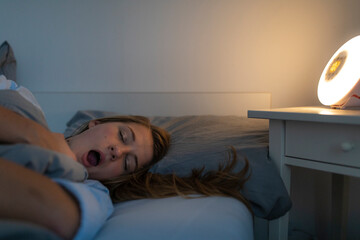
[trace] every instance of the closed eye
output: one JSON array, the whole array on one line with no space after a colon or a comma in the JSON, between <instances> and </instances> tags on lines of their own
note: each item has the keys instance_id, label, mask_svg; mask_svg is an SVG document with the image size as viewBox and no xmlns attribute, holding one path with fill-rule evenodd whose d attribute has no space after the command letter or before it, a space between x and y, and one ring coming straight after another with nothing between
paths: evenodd
<instances>
[{"instance_id":1,"label":"closed eye","mask_svg":"<svg viewBox=\"0 0 360 240\"><path fill-rule=\"evenodd\" d=\"M138 168L138 160L136 156L131 154L129 154L125 156L124 161L124 170L129 173L136 171Z\"/></svg>"}]
</instances>

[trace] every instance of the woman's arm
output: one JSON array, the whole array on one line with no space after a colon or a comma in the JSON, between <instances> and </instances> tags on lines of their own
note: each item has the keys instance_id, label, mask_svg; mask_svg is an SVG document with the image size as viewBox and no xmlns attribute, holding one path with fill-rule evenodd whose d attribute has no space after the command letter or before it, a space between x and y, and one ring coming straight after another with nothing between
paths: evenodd
<instances>
[{"instance_id":1,"label":"woman's arm","mask_svg":"<svg viewBox=\"0 0 360 240\"><path fill-rule=\"evenodd\" d=\"M0 158L0 219L12 219L35 223L51 230L64 239L72 239L76 233L80 222L80 211L75 199L62 188L58 185L48 178L4 159Z\"/></svg>"},{"instance_id":2,"label":"woman's arm","mask_svg":"<svg viewBox=\"0 0 360 240\"><path fill-rule=\"evenodd\" d=\"M64 138L63 134L58 133L54 133L50 131L41 125L30 119L24 117L4 107L0 106L0 143L6 143L10 144L21 143L25 143L35 145L51 150L63 153L69 156L75 160L76 158L74 154L69 147Z\"/></svg>"}]
</instances>

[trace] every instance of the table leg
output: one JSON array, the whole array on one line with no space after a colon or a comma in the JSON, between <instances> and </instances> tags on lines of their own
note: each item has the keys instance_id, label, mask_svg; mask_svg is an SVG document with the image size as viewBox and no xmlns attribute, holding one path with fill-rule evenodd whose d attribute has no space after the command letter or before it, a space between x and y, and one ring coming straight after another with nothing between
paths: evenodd
<instances>
[{"instance_id":1,"label":"table leg","mask_svg":"<svg viewBox=\"0 0 360 240\"><path fill-rule=\"evenodd\" d=\"M332 239L341 240L346 240L347 225L348 213L349 191L349 177L344 175L336 174L332 174L332 186L331 219L331 223Z\"/></svg>"}]
</instances>

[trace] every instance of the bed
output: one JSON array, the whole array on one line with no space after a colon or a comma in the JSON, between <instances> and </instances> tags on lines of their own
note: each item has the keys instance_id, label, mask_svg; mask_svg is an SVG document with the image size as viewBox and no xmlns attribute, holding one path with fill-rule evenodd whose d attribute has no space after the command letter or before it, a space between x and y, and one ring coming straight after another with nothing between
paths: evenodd
<instances>
[{"instance_id":1,"label":"bed","mask_svg":"<svg viewBox=\"0 0 360 240\"><path fill-rule=\"evenodd\" d=\"M274 164L268 156L268 121L246 118L247 109L264 108L270 107L270 94L266 93L125 93L121 92L103 93L34 93L36 97L43 108L52 131L60 131L67 135L83 122L98 117L121 114L135 114L148 116L154 124L166 129L172 134L172 145L167 156L150 170L157 173L175 173L179 175L187 175L194 168L205 166L206 170L217 169L218 165L226 159L228 146L234 146L240 158L248 158L251 169L251 175L242 192L250 203L254 217L243 203L231 198L221 197L200 197L195 195L190 198L174 197L162 199L145 199L115 204L115 211L98 233L95 239L259 239L268 239L269 222L285 214L291 208L291 201ZM27 233L37 231L35 226L27 227ZM242 169L241 163L237 168Z\"/></svg>"}]
</instances>

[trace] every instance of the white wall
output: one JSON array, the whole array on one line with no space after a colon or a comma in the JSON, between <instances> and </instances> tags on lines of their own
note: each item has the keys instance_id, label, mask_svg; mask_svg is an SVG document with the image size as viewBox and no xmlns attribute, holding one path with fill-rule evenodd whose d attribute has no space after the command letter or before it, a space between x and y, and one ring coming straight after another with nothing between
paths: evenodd
<instances>
[{"instance_id":1,"label":"white wall","mask_svg":"<svg viewBox=\"0 0 360 240\"><path fill-rule=\"evenodd\" d=\"M327 61L342 43L359 33L359 1L319 0L286 1L282 0L196 0L158 0L98 1L94 0L78 1L51 1L0 0L0 41L7 39L16 50L19 67L19 81L36 92L89 91L158 92L205 92L271 92L273 107L308 105L317 105L316 89L318 80Z\"/></svg>"},{"instance_id":2,"label":"white wall","mask_svg":"<svg viewBox=\"0 0 360 240\"><path fill-rule=\"evenodd\" d=\"M101 1L91 0L66 1L44 0L31 1L25 0L0 0L0 42L7 39L13 47L18 61L18 81L37 93L66 92L220 92L270 92L272 96L272 107L319 105L316 94L317 83L323 69L332 55L344 42L360 33L360 0L299 0L295 1L273 0L133 0L124 1L106 0ZM313 199L320 188L328 186L327 176L320 177L314 172L296 170L293 176L296 196L306 196ZM312 226L313 214L294 214L293 224L314 233L324 232ZM318 199L315 205L296 201L298 213L304 213L306 209L312 209L322 204ZM327 211L317 214L315 222L323 222ZM355 236L359 236L360 232L353 226L349 231ZM309 184L309 189L300 189L305 178ZM359 182L352 181L352 189L359 188ZM313 187L317 181L323 182L324 186ZM351 213L352 220L359 220L359 216ZM352 202L354 209L353 213L359 212L359 208ZM325 196L320 201L328 200Z\"/></svg>"}]
</instances>

